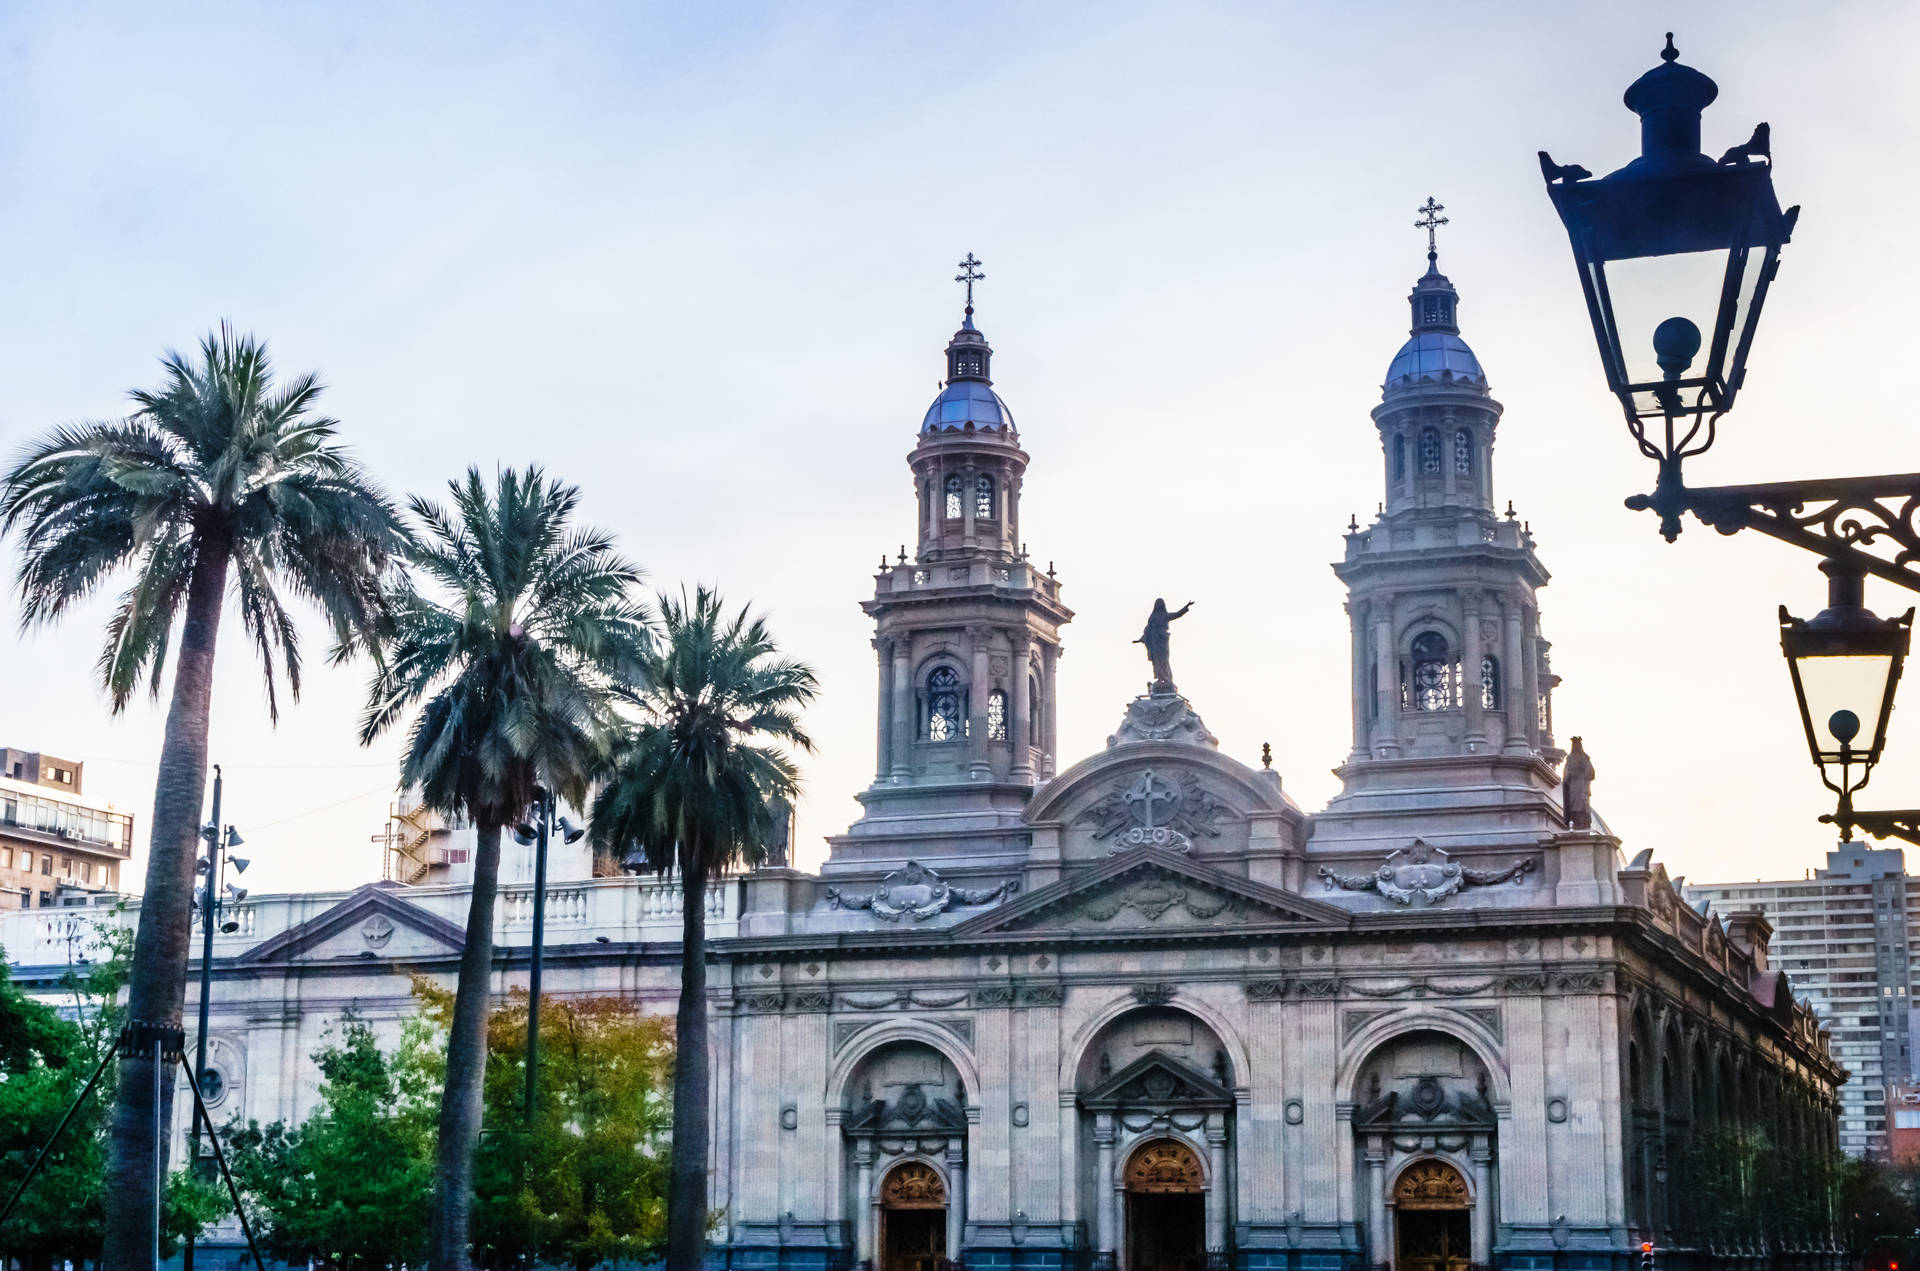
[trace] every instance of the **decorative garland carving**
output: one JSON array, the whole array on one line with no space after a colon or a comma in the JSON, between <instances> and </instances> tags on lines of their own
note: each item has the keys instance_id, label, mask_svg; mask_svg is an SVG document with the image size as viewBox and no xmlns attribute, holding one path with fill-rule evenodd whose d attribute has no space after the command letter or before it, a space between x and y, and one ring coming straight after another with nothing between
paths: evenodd
<instances>
[{"instance_id":1,"label":"decorative garland carving","mask_svg":"<svg viewBox=\"0 0 1920 1271\"><path fill-rule=\"evenodd\" d=\"M1492 885L1523 877L1539 867L1539 858L1521 858L1503 870L1475 869L1452 862L1449 852L1416 838L1409 847L1392 851L1378 869L1368 874L1343 874L1323 865L1317 872L1331 890L1375 891L1398 905L1423 906L1441 902L1466 887Z\"/></svg>"},{"instance_id":2,"label":"decorative garland carving","mask_svg":"<svg viewBox=\"0 0 1920 1271\"><path fill-rule=\"evenodd\" d=\"M888 873L874 892L862 895L828 885L824 890L830 907L870 911L885 921L897 922L905 915L917 922L924 921L945 912L954 905L971 906L990 904L1016 894L1021 886L1018 878L1009 879L993 887L976 889L953 887L933 869L910 860L904 868Z\"/></svg>"},{"instance_id":3,"label":"decorative garland carving","mask_svg":"<svg viewBox=\"0 0 1920 1271\"><path fill-rule=\"evenodd\" d=\"M1278 979L1267 979L1263 980L1250 980L1244 983L1245 996L1251 1001L1273 1001L1283 999L1286 991L1286 981Z\"/></svg>"},{"instance_id":4,"label":"decorative garland carving","mask_svg":"<svg viewBox=\"0 0 1920 1271\"><path fill-rule=\"evenodd\" d=\"M1087 901L1079 907L1081 915L1095 922L1109 922L1124 909L1132 909L1149 921L1156 921L1172 908L1179 907L1192 917L1203 921L1224 915L1228 921L1243 921L1246 914L1245 905L1236 897L1224 895L1208 898L1197 896L1185 887L1163 878L1156 877L1143 880L1101 899Z\"/></svg>"}]
</instances>

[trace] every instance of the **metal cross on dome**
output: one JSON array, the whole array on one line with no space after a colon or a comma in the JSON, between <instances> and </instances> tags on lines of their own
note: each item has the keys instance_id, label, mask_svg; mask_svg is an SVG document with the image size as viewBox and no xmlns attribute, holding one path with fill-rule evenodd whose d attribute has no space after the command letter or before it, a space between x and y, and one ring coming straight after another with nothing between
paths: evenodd
<instances>
[{"instance_id":1,"label":"metal cross on dome","mask_svg":"<svg viewBox=\"0 0 1920 1271\"><path fill-rule=\"evenodd\" d=\"M1426 228L1429 239L1429 256L1432 260L1437 257L1436 230L1438 226L1449 224L1449 218L1438 216L1445 206L1436 202L1431 194L1423 206L1415 210L1423 215L1414 223L1416 228Z\"/></svg>"},{"instance_id":2,"label":"metal cross on dome","mask_svg":"<svg viewBox=\"0 0 1920 1271\"><path fill-rule=\"evenodd\" d=\"M973 311L973 283L986 279L984 273L978 272L978 267L983 264L970 251L966 258L958 264L964 272L955 276L955 281L963 282L966 287L966 312L970 315Z\"/></svg>"}]
</instances>

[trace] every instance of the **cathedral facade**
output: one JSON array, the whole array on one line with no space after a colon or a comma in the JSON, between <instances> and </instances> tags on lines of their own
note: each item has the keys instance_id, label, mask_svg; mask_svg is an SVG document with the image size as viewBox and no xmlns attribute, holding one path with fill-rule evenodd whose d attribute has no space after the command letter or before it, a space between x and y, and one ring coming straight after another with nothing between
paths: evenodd
<instances>
[{"instance_id":1,"label":"cathedral facade","mask_svg":"<svg viewBox=\"0 0 1920 1271\"><path fill-rule=\"evenodd\" d=\"M1335 570L1349 591L1352 729L1338 796L1317 812L1298 807L1274 772L1224 755L1166 659L1168 612L1145 635L1157 672L1094 755L1057 755L1056 684L1069 610L1058 578L1030 563L1020 529L1026 454L970 305L912 449L914 545L873 579L877 696L874 780L817 874L776 866L716 883L708 899L714 961L711 1197L716 1265L770 1269L1177 1271L1462 1271L1477 1267L1623 1269L1648 1239L1671 1267L1767 1253L1697 1209L1677 1178L1692 1146L1721 1131L1759 1132L1782 1153L1833 1145L1840 1070L1816 1021L1769 963L1766 921L1689 907L1649 850L1628 858L1586 801L1593 763L1559 746L1538 596L1548 578L1527 528L1499 509L1492 469L1501 407L1458 327L1458 295L1431 255L1376 410L1384 500L1372 525L1351 527ZM256 903L218 944L211 1046L226 1116L299 1117L314 1097L306 1055L346 1005L388 1028L409 1012L408 972L453 979L466 900L460 888L379 887ZM554 884L546 900L548 992L621 993L670 1013L677 990L677 894L657 881L617 877ZM510 885L501 902L501 990L523 966L533 895ZM14 955L27 982L55 976L61 942L53 931ZM1819 1229L1791 1251L1803 1266L1838 1265Z\"/></svg>"}]
</instances>

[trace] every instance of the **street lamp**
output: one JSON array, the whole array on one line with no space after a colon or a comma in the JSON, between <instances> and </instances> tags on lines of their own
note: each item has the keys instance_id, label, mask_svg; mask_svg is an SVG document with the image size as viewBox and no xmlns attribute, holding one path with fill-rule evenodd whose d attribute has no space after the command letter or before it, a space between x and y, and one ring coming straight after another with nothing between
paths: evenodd
<instances>
[{"instance_id":1,"label":"street lamp","mask_svg":"<svg viewBox=\"0 0 1920 1271\"><path fill-rule=\"evenodd\" d=\"M1810 752L1824 783L1840 798L1837 812L1821 819L1840 826L1842 841L1850 841L1856 820L1851 797L1867 783L1882 754L1895 691L1909 647L1913 609L1896 618L1881 619L1864 606L1862 576L1843 563L1830 560L1821 564L1829 579L1829 606L1811 620L1794 619L1783 605L1780 610L1781 639ZM1864 817L1899 815L1867 813Z\"/></svg>"},{"instance_id":2,"label":"street lamp","mask_svg":"<svg viewBox=\"0 0 1920 1271\"><path fill-rule=\"evenodd\" d=\"M536 786L535 801L531 809L532 821L517 824L512 833L516 843L536 846L529 990L529 1004L524 1103L524 1117L530 1128L534 1114L537 1085L539 1015L542 975L547 856L550 833L555 824L555 801L551 791ZM556 821L566 844L576 843L586 831L560 815Z\"/></svg>"},{"instance_id":3,"label":"street lamp","mask_svg":"<svg viewBox=\"0 0 1920 1271\"><path fill-rule=\"evenodd\" d=\"M200 836L207 845L207 854L196 861L196 872L205 876L196 906L201 918L203 934L198 1010L198 1029L193 1081L204 1098L207 1091L207 1060L213 942L216 925L221 933L230 934L239 931L239 921L230 915L222 919L222 910L236 907L248 895L248 889L224 881L225 865L231 862L237 874L244 873L251 861L230 855L231 849L243 845L244 840L231 825L221 827L223 777L220 765L215 764L210 822L201 828ZM183 1247L183 1271L193 1271L196 1238L190 1233ZM192 1123L191 1137L194 1166L198 1167L200 1124L196 1118Z\"/></svg>"},{"instance_id":4,"label":"street lamp","mask_svg":"<svg viewBox=\"0 0 1920 1271\"><path fill-rule=\"evenodd\" d=\"M1641 117L1642 155L1599 180L1577 165L1557 165L1540 152L1550 196L1568 232L1609 388L1621 401L1629 428L1643 453L1660 464L1656 493L1646 504L1661 512L1663 534L1671 541L1680 531L1681 462L1711 447L1718 419L1732 407L1782 247L1790 237L1800 209L1782 211L1773 189L1768 125L1760 123L1751 140L1714 160L1701 151L1701 112L1719 93L1711 78L1680 63L1669 32L1661 65L1643 75L1625 92L1625 105ZM1647 422L1660 421L1662 431L1649 440Z\"/></svg>"},{"instance_id":5,"label":"street lamp","mask_svg":"<svg viewBox=\"0 0 1920 1271\"><path fill-rule=\"evenodd\" d=\"M1910 620L1878 620L1861 603L1867 573L1920 592L1920 473L1690 488L1683 483L1682 462L1709 449L1742 384L1756 326L1800 209L1781 209L1773 191L1770 128L1764 123L1715 161L1701 150L1701 113L1719 92L1712 79L1680 63L1670 32L1660 63L1626 90L1625 104L1641 118L1641 156L1598 180L1586 168L1539 155L1548 191L1568 233L1609 388L1619 398L1636 445L1659 466L1654 492L1627 499L1629 509L1658 511L1664 538L1676 539L1687 511L1725 535L1751 528L1821 555L1832 595L1827 611L1803 624L1782 613L1782 639L1810 747L1826 784L1840 796L1839 809L1825 820L1839 825L1845 841L1855 826L1920 843L1920 811L1861 813L1850 802L1879 760Z\"/></svg>"}]
</instances>

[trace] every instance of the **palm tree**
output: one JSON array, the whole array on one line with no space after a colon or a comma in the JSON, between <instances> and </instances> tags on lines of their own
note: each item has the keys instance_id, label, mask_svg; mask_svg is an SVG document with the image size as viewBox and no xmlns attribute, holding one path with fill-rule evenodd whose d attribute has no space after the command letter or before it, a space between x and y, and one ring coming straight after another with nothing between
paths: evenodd
<instances>
[{"instance_id":1,"label":"palm tree","mask_svg":"<svg viewBox=\"0 0 1920 1271\"><path fill-rule=\"evenodd\" d=\"M494 919L502 828L522 818L540 785L580 805L587 781L607 755L613 733L608 688L622 668L632 666L647 645L646 611L629 597L641 571L615 552L610 534L570 526L579 490L549 480L534 466L522 476L508 468L488 487L477 468L450 484L452 512L417 497L409 502L418 527L406 554L412 572L394 584L361 730L361 743L370 743L424 697L407 739L400 781L420 789L424 806L469 820L477 830L472 891L450 1033L440 1117L429 1262L434 1271L466 1271L474 1151L481 1125Z\"/></svg>"},{"instance_id":2,"label":"palm tree","mask_svg":"<svg viewBox=\"0 0 1920 1271\"><path fill-rule=\"evenodd\" d=\"M708 880L736 862L759 863L774 820L768 800L797 793L797 772L781 751L752 742L759 738L811 751L812 743L800 727L799 712L814 696L817 680L808 666L780 657L763 619L751 618L745 608L729 619L720 596L702 587L692 599L661 597L658 636L623 695L639 714L592 806L590 824L595 850L652 873L679 874L683 899L682 983L677 1012L666 1271L701 1271L706 1228L709 1089L705 947L705 899Z\"/></svg>"},{"instance_id":3,"label":"palm tree","mask_svg":"<svg viewBox=\"0 0 1920 1271\"><path fill-rule=\"evenodd\" d=\"M279 676L297 700L302 676L298 633L282 593L316 604L345 650L375 623L380 607L379 577L403 535L390 502L334 441L338 423L313 413L322 387L311 372L276 386L265 344L224 326L201 342L198 361L168 351L161 388L131 393L136 409L128 418L59 427L22 452L0 483L0 534L18 531L23 626L54 622L124 567L134 575L108 625L98 667L117 714L145 680L156 700L178 620L173 685L158 769L144 897L130 966L128 1018L172 1029L181 1027L216 642L226 596L232 593L246 633L262 659L270 716L277 721ZM104 1258L111 1271L130 1271L151 1261L156 1186L156 1079L146 1045L123 1053L111 1134Z\"/></svg>"}]
</instances>

